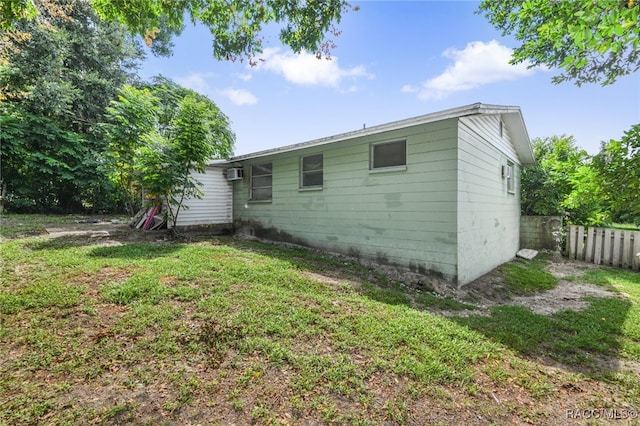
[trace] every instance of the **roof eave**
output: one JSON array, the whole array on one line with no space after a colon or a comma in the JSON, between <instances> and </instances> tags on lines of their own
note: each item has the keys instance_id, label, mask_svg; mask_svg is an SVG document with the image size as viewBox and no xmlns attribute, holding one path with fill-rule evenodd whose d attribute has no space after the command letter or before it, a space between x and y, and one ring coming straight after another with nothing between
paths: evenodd
<instances>
[{"instance_id":1,"label":"roof eave","mask_svg":"<svg viewBox=\"0 0 640 426\"><path fill-rule=\"evenodd\" d=\"M514 137L514 146L521 162L525 166L535 165L535 159L533 155L527 130L519 107L477 103L449 109L411 118L388 123L300 143L256 152L233 157L227 161L233 163L256 158L293 151L301 149L324 145L341 141L424 124L472 115L503 115L505 123Z\"/></svg>"}]
</instances>

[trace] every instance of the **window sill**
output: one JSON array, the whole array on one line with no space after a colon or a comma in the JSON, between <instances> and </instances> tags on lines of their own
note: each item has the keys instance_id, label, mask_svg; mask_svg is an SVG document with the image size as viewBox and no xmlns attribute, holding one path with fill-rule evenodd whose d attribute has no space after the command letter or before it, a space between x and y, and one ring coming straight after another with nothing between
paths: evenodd
<instances>
[{"instance_id":1,"label":"window sill","mask_svg":"<svg viewBox=\"0 0 640 426\"><path fill-rule=\"evenodd\" d=\"M248 203L251 204L270 204L272 203L272 199L268 199L270 200L248 200Z\"/></svg>"},{"instance_id":2,"label":"window sill","mask_svg":"<svg viewBox=\"0 0 640 426\"><path fill-rule=\"evenodd\" d=\"M298 191L301 192L306 192L321 191L323 190L323 186L316 186L314 187L306 187L298 188Z\"/></svg>"},{"instance_id":3,"label":"window sill","mask_svg":"<svg viewBox=\"0 0 640 426\"><path fill-rule=\"evenodd\" d=\"M380 173L393 172L406 171L408 166L404 165L402 166L395 166L380 168L373 169L369 170L369 173L372 174Z\"/></svg>"}]
</instances>

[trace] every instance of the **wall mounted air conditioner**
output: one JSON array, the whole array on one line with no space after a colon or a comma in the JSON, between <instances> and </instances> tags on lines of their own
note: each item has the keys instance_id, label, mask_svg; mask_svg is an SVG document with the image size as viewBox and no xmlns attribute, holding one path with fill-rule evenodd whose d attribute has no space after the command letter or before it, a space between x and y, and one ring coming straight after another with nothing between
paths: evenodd
<instances>
[{"instance_id":1,"label":"wall mounted air conditioner","mask_svg":"<svg viewBox=\"0 0 640 426\"><path fill-rule=\"evenodd\" d=\"M227 179L228 181L241 180L243 177L243 169L241 168L231 168L227 169Z\"/></svg>"}]
</instances>

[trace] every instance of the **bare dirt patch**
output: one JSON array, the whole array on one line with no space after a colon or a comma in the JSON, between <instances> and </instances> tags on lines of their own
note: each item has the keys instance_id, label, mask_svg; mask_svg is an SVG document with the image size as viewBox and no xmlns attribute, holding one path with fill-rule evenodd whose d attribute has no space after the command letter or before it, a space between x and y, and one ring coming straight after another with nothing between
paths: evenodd
<instances>
[{"instance_id":1,"label":"bare dirt patch","mask_svg":"<svg viewBox=\"0 0 640 426\"><path fill-rule=\"evenodd\" d=\"M458 295L461 299L485 308L501 305L518 305L527 307L534 313L546 315L550 315L562 310L581 310L588 307L590 303L587 299L592 297L601 298L622 297L620 294L599 286L574 282L566 279L573 277L578 277L588 270L597 269L597 265L565 260L559 253L555 253L549 261L545 269L560 280L554 289L521 296L513 296L506 288L505 280L499 270L494 270L462 288Z\"/></svg>"}]
</instances>

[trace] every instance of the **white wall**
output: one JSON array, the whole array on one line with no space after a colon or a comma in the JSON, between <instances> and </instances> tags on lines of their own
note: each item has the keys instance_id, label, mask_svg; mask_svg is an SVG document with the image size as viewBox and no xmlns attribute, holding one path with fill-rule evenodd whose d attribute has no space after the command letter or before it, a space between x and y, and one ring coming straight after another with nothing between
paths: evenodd
<instances>
[{"instance_id":1,"label":"white wall","mask_svg":"<svg viewBox=\"0 0 640 426\"><path fill-rule=\"evenodd\" d=\"M202 183L201 190L205 193L202 199L193 198L186 200L185 204L190 208L183 209L179 212L176 226L209 225L230 224L233 222L232 213L232 184L226 180L224 173L224 168L220 166L208 166L205 173L194 173L195 178Z\"/></svg>"},{"instance_id":2,"label":"white wall","mask_svg":"<svg viewBox=\"0 0 640 426\"><path fill-rule=\"evenodd\" d=\"M473 116L460 118L458 126L458 210L458 285L464 285L514 257L519 247L520 195L520 165L506 128L500 137L500 116ZM510 193L507 188L507 179L502 177L501 169L508 161L514 162L514 191Z\"/></svg>"}]
</instances>

